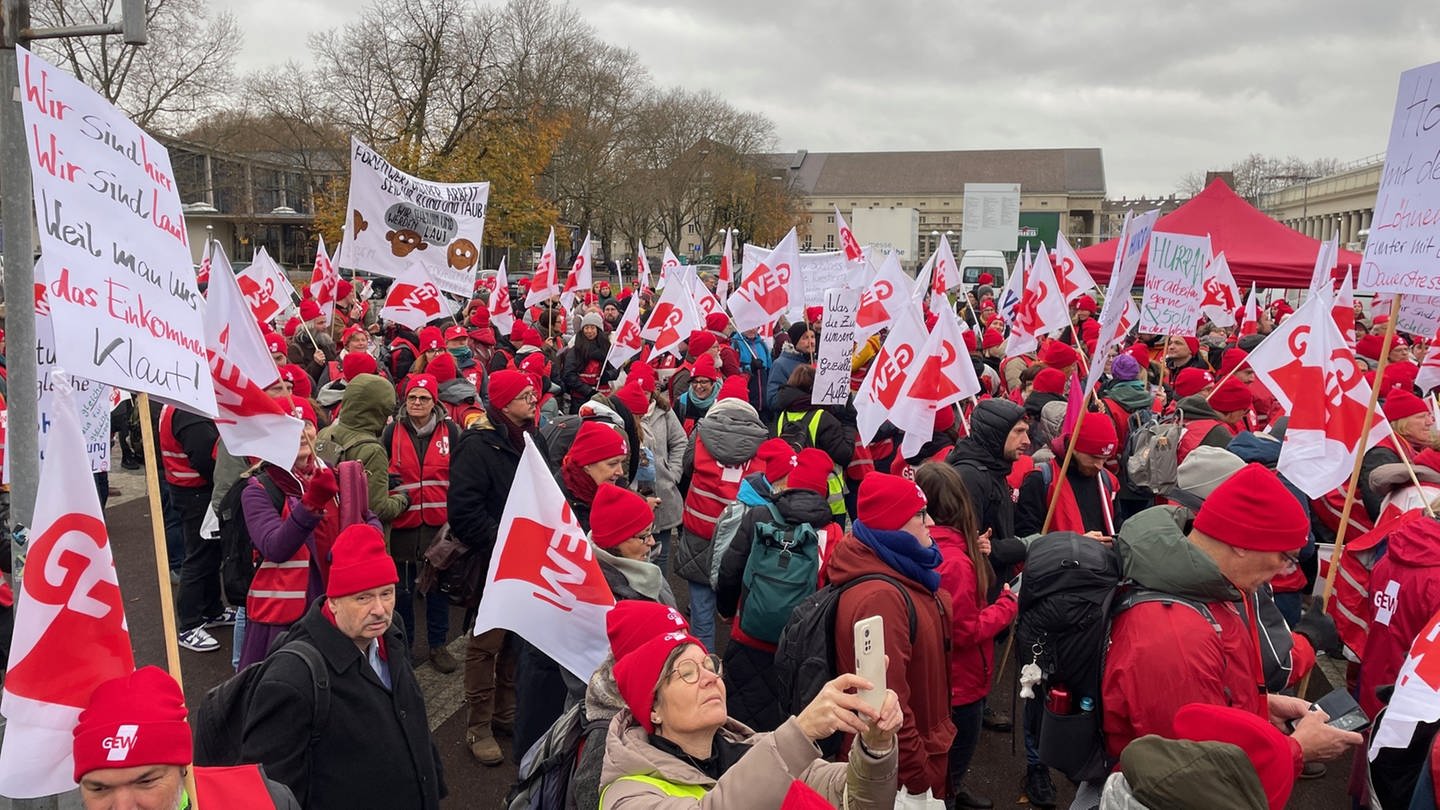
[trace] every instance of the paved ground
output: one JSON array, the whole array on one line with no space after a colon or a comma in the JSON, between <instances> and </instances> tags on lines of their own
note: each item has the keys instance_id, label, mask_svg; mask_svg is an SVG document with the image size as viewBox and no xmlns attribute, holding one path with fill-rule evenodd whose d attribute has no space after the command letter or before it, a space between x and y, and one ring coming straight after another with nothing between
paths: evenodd
<instances>
[{"instance_id":1,"label":"paved ground","mask_svg":"<svg viewBox=\"0 0 1440 810\"><path fill-rule=\"evenodd\" d=\"M106 509L122 592L126 595L128 621L137 664L165 665L153 551L150 542L149 508L144 498L144 478L138 473L118 471L112 475L112 485L122 490ZM427 664L416 670L426 694L431 723L440 749L450 793L444 808L500 808L516 771L510 763L489 769L472 760L464 743L462 672L442 676ZM1023 744L1009 734L985 732L968 781L971 790L995 799L997 807L1015 806L1023 767ZM230 630L221 628L222 652L206 653L180 652L188 703L195 706L207 689L230 676L229 656ZM1289 807L1307 810L1341 810L1350 806L1343 792L1349 765L1332 766L1326 778L1299 784ZM451 649L458 659L463 658L463 640L459 638L459 610L452 612ZM995 693L995 704L1011 715L1019 714L1012 706L1012 690L1007 685ZM1327 693L1335 671L1328 676L1322 671L1311 680L1312 697ZM1061 784L1062 807L1066 806L1073 793L1066 784ZM74 797L66 797L59 805L66 810L80 806ZM677 595L683 605L687 596L683 582L675 582ZM0 810L13 806L8 800L0 799ZM508 757L511 753L508 740L501 739Z\"/></svg>"}]
</instances>

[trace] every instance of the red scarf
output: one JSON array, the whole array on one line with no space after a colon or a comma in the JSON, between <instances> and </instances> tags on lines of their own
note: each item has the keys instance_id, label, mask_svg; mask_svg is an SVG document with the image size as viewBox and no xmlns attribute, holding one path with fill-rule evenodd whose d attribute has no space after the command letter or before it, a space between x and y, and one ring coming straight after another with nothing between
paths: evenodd
<instances>
[{"instance_id":1,"label":"red scarf","mask_svg":"<svg viewBox=\"0 0 1440 810\"><path fill-rule=\"evenodd\" d=\"M562 479L570 498L574 501L588 506L592 503L599 486L590 475L579 465L572 463L567 457L561 468Z\"/></svg>"}]
</instances>

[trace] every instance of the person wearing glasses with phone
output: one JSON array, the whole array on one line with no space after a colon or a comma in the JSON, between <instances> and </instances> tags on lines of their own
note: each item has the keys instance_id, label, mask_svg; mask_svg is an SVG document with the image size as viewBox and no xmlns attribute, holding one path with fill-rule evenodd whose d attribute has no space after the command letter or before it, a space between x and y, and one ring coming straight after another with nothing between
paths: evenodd
<instances>
[{"instance_id":1,"label":"person wearing glasses with phone","mask_svg":"<svg viewBox=\"0 0 1440 810\"><path fill-rule=\"evenodd\" d=\"M611 719L600 780L602 810L665 810L695 807L700 800L713 807L759 808L780 806L795 779L804 782L833 805L854 808L890 808L894 805L898 755L896 735L903 718L898 696L888 689L880 711L849 690L873 688L871 683L851 673L832 679L806 708L771 733L757 733L727 716L722 661L683 629L668 632L629 650L615 649L614 680L627 708ZM815 743L838 731L858 737L845 762L826 762Z\"/></svg>"}]
</instances>

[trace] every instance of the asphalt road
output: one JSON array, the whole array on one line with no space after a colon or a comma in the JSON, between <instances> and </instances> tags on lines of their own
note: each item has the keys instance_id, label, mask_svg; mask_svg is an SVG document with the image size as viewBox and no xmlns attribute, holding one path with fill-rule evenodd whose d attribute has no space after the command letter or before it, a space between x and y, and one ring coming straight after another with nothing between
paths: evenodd
<instances>
[{"instance_id":1,"label":"asphalt road","mask_svg":"<svg viewBox=\"0 0 1440 810\"><path fill-rule=\"evenodd\" d=\"M137 664L166 665L153 552L150 537L149 507L144 497L144 479L139 473L118 471L112 475L112 485L122 491L107 507L107 519ZM442 757L450 794L443 804L447 808L500 808L516 771L509 763L491 768L479 765L470 756L464 741L462 672L442 676L426 663L416 671L426 692L431 723ZM1011 734L985 731L967 783L971 790L994 799L998 808L1016 805L1024 768L1023 743ZM206 690L230 676L230 629L219 629L222 651L207 653L181 652L186 697L191 706L197 705ZM1299 783L1289 807L1311 810L1343 810L1351 805L1344 794L1349 762L1332 764L1326 778ZM994 704L1013 717L1019 713L1012 705L1011 679L994 693ZM457 658L463 658L459 610L452 612L451 647ZM1311 683L1312 698L1331 690L1324 672L1317 672ZM1057 775L1063 807L1067 806L1074 791ZM688 596L683 581L674 582L682 606ZM511 753L508 740L500 740L508 757Z\"/></svg>"}]
</instances>

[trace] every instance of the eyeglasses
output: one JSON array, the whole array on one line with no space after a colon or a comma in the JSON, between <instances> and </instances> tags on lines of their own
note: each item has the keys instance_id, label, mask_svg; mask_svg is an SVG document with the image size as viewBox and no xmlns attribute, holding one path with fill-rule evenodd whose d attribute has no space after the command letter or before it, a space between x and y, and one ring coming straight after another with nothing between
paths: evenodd
<instances>
[{"instance_id":1,"label":"eyeglasses","mask_svg":"<svg viewBox=\"0 0 1440 810\"><path fill-rule=\"evenodd\" d=\"M676 662L669 677L678 677L687 684L696 684L699 680L702 669L718 676L722 675L722 661L716 654L709 654L698 662L692 659L685 659Z\"/></svg>"},{"instance_id":2,"label":"eyeglasses","mask_svg":"<svg viewBox=\"0 0 1440 810\"><path fill-rule=\"evenodd\" d=\"M655 542L655 538L653 530L646 530L645 532L636 535L628 539L639 541L646 544L650 544Z\"/></svg>"},{"instance_id":3,"label":"eyeglasses","mask_svg":"<svg viewBox=\"0 0 1440 810\"><path fill-rule=\"evenodd\" d=\"M406 402L421 403L429 403L434 401L432 396L420 396L412 395L406 397Z\"/></svg>"},{"instance_id":4,"label":"eyeglasses","mask_svg":"<svg viewBox=\"0 0 1440 810\"><path fill-rule=\"evenodd\" d=\"M532 392L516 397L519 401L529 403L534 403L538 401L537 396Z\"/></svg>"},{"instance_id":5,"label":"eyeglasses","mask_svg":"<svg viewBox=\"0 0 1440 810\"><path fill-rule=\"evenodd\" d=\"M1290 571L1298 568L1300 563L1299 554L1292 554L1284 552L1279 552L1286 562L1284 571Z\"/></svg>"}]
</instances>

